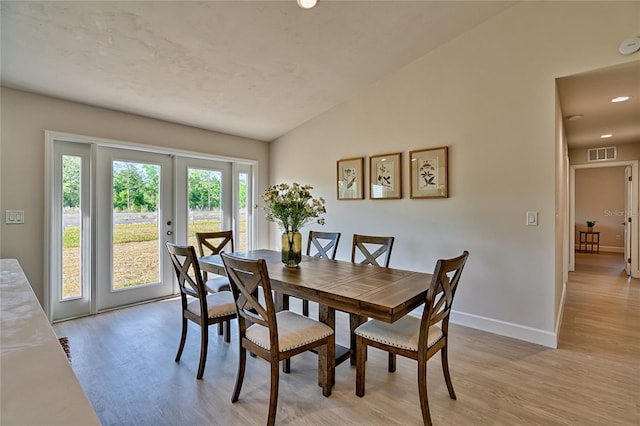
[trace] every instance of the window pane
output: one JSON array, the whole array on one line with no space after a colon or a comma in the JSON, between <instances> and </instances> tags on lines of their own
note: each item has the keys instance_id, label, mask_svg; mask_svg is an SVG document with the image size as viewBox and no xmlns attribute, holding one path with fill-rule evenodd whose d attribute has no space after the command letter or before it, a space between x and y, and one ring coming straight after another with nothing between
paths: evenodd
<instances>
[{"instance_id":1,"label":"window pane","mask_svg":"<svg viewBox=\"0 0 640 426\"><path fill-rule=\"evenodd\" d=\"M247 191L248 173L239 173L239 195L238 193L239 201L239 226L238 247L239 251L246 251L248 246L247 239L248 239L247 226L247 219L248 215L247 204Z\"/></svg>"},{"instance_id":2,"label":"window pane","mask_svg":"<svg viewBox=\"0 0 640 426\"><path fill-rule=\"evenodd\" d=\"M114 161L112 173L113 179L112 189L113 205L112 263L113 267L112 284L113 289L120 289L145 284L159 282L159 261L160 257L159 248L160 228L158 220L158 204L160 196L160 166L132 162Z\"/></svg>"},{"instance_id":3,"label":"window pane","mask_svg":"<svg viewBox=\"0 0 640 426\"><path fill-rule=\"evenodd\" d=\"M220 171L216 171L203 169L188 168L188 223L187 227L188 237L188 244L196 246L195 232L215 232L221 230L221 185L222 175Z\"/></svg>"},{"instance_id":4,"label":"window pane","mask_svg":"<svg viewBox=\"0 0 640 426\"><path fill-rule=\"evenodd\" d=\"M81 218L80 207L81 157L63 155L62 160L62 216L63 220L62 227L62 243L63 247L62 254L62 300L82 297L81 274L81 251L80 230Z\"/></svg>"}]
</instances>

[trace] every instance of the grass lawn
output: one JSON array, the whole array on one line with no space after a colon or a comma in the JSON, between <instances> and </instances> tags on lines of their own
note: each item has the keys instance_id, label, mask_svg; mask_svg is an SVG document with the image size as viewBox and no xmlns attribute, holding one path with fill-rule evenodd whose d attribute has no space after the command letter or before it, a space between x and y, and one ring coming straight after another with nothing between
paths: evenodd
<instances>
[{"instance_id":1,"label":"grass lawn","mask_svg":"<svg viewBox=\"0 0 640 426\"><path fill-rule=\"evenodd\" d=\"M138 223L134 224L116 224L114 232L113 265L113 278L114 288L122 288L150 282L155 282L159 281L157 227L156 223ZM63 238L63 297L72 297L80 295L80 248L79 227L75 226L66 226ZM198 221L189 224L189 245L196 245L195 233L216 231L220 229L220 223L217 219L209 221ZM245 231L245 223L244 220L241 224L241 238ZM161 246L159 250L165 250Z\"/></svg>"}]
</instances>

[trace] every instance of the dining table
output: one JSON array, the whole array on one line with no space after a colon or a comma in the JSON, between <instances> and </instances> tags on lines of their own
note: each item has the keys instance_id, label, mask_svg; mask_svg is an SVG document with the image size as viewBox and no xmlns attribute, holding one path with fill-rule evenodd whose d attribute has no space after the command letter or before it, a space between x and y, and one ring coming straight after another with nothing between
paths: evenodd
<instances>
[{"instance_id":1,"label":"dining table","mask_svg":"<svg viewBox=\"0 0 640 426\"><path fill-rule=\"evenodd\" d=\"M228 253L233 256L250 260L265 259L273 292L276 310L289 310L289 296L316 302L319 306L319 320L335 330L335 310L339 310L350 314L350 345L347 347L336 344L336 366L349 358L355 366L356 342L354 330L370 318L392 323L405 316L425 302L432 275L428 273L381 267L350 262L303 255L300 265L294 268L282 264L280 251L265 249ZM226 275L223 263L220 255L199 257L200 270L221 275ZM331 383L335 385L335 371L331 371ZM284 369L288 371L288 363Z\"/></svg>"}]
</instances>

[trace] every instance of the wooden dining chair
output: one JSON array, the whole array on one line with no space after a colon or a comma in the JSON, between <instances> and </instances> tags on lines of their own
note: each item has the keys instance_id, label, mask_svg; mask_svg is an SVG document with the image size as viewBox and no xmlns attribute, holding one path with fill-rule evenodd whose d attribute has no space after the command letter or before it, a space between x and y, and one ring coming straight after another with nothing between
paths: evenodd
<instances>
[{"instance_id":1,"label":"wooden dining chair","mask_svg":"<svg viewBox=\"0 0 640 426\"><path fill-rule=\"evenodd\" d=\"M203 375L206 363L208 343L208 325L226 323L225 341L230 343L230 320L236 317L236 311L232 293L228 291L208 294L205 288L195 251L194 246L181 246L166 242L166 246L169 252L176 274L180 290L182 314L182 328L181 339L175 361L179 363L185 344L189 320L199 325L201 329L201 349L199 366L196 378L201 379Z\"/></svg>"},{"instance_id":2,"label":"wooden dining chair","mask_svg":"<svg viewBox=\"0 0 640 426\"><path fill-rule=\"evenodd\" d=\"M198 232L195 234L198 246L199 257L219 254L223 250L230 252L234 252L234 244L232 231L220 231L216 232ZM208 273L204 272L205 285L209 292L230 291L228 278L220 275L212 274L214 276L209 278Z\"/></svg>"},{"instance_id":3,"label":"wooden dining chair","mask_svg":"<svg viewBox=\"0 0 640 426\"><path fill-rule=\"evenodd\" d=\"M389 267L389 264L394 241L395 237L375 236L353 234L351 261L352 263L369 264L376 266L380 266ZM381 264L379 263L378 258L384 255L384 257Z\"/></svg>"},{"instance_id":4,"label":"wooden dining chair","mask_svg":"<svg viewBox=\"0 0 640 426\"><path fill-rule=\"evenodd\" d=\"M365 366L367 347L371 346L418 361L418 388L424 425L431 425L431 420L427 392L427 361L440 350L444 377L451 399L456 399L449 371L447 351L448 347L449 319L454 296L458 286L463 268L469 255L468 251L464 251L460 256L450 259L441 259L437 261L425 302L422 317L420 318L408 315L391 324L375 320L368 321L355 329L357 350L356 373L356 396L363 397L365 393Z\"/></svg>"},{"instance_id":5,"label":"wooden dining chair","mask_svg":"<svg viewBox=\"0 0 640 426\"><path fill-rule=\"evenodd\" d=\"M337 252L338 245L341 235L339 232L323 232L310 230L309 233L306 255L315 257L331 259L334 260ZM309 300L302 300L302 314L305 316L309 316Z\"/></svg>"},{"instance_id":6,"label":"wooden dining chair","mask_svg":"<svg viewBox=\"0 0 640 426\"><path fill-rule=\"evenodd\" d=\"M389 267L390 259L395 237L391 236L377 236L353 234L351 261L353 263L367 264L380 267ZM368 321L368 317L357 315L352 313L350 316L351 348L355 346L356 337L354 333L355 329L362 324ZM389 352L389 365L395 364L395 354ZM351 365L355 365L355 354L352 354L351 361ZM377 259L384 255L381 266Z\"/></svg>"},{"instance_id":7,"label":"wooden dining chair","mask_svg":"<svg viewBox=\"0 0 640 426\"><path fill-rule=\"evenodd\" d=\"M287 310L276 313L265 259L251 260L238 258L223 252L221 256L230 281L238 319L239 363L235 387L232 397L232 403L238 400L243 382L246 362L246 350L269 362L271 366L271 381L268 425L274 425L276 416L279 380L279 362L316 347L320 354L318 364L318 381L322 387L324 396L331 396L331 374L334 364L335 339L333 329L327 325ZM259 300L258 287L262 287L264 303Z\"/></svg>"}]
</instances>

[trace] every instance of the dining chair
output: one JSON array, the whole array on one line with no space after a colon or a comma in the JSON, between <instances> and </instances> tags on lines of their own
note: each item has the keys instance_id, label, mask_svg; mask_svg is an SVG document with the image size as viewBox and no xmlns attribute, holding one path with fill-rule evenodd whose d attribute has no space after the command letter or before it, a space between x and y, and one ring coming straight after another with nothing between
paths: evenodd
<instances>
[{"instance_id":1,"label":"dining chair","mask_svg":"<svg viewBox=\"0 0 640 426\"><path fill-rule=\"evenodd\" d=\"M219 254L222 250L234 252L234 244L232 231L220 231L216 232L199 232L195 233L196 239L198 246L198 252L200 257ZM221 275L211 274L215 276L209 279L207 272L204 272L205 287L211 292L228 291L230 290L228 278Z\"/></svg>"},{"instance_id":2,"label":"dining chair","mask_svg":"<svg viewBox=\"0 0 640 426\"><path fill-rule=\"evenodd\" d=\"M309 233L306 254L308 256L331 259L334 260L337 252L338 245L341 235L339 232L323 232L310 230ZM309 316L309 300L302 300L302 314L305 316ZM312 247L313 249L313 255L312 252Z\"/></svg>"},{"instance_id":3,"label":"dining chair","mask_svg":"<svg viewBox=\"0 0 640 426\"><path fill-rule=\"evenodd\" d=\"M196 378L201 379L203 375L206 363L208 343L208 325L226 323L226 332L224 338L226 342L230 342L230 320L236 317L236 310L232 294L229 290L216 293L207 293L204 284L194 247L190 246L181 246L166 242L166 246L175 270L180 290L182 315L182 328L181 339L175 361L179 363L185 344L189 320L199 325L201 329L201 346L199 366Z\"/></svg>"},{"instance_id":4,"label":"dining chair","mask_svg":"<svg viewBox=\"0 0 640 426\"><path fill-rule=\"evenodd\" d=\"M352 246L351 263L367 264L380 267L389 267L390 259L395 237L391 236L377 236L353 234ZM368 321L368 317L354 314L350 314L351 348L355 346L356 337L353 331L360 325ZM395 354L389 352L389 365L395 364ZM355 356L351 356L351 365L355 365ZM377 259L384 255L381 266Z\"/></svg>"},{"instance_id":5,"label":"dining chair","mask_svg":"<svg viewBox=\"0 0 640 426\"><path fill-rule=\"evenodd\" d=\"M313 348L319 348L318 381L322 387L324 396L331 396L331 374L334 364L335 339L333 329L327 325L287 310L276 313L272 293L267 267L264 259L252 260L238 258L222 252L221 257L230 281L238 319L239 363L236 382L232 397L232 402L237 402L241 391L245 370L247 350L270 363L271 376L270 399L267 425L274 425L276 416L279 380L279 362ZM258 287L262 287L263 301L258 297Z\"/></svg>"},{"instance_id":6,"label":"dining chair","mask_svg":"<svg viewBox=\"0 0 640 426\"><path fill-rule=\"evenodd\" d=\"M459 257L438 260L428 290L421 319L408 315L391 324L375 320L368 321L355 329L357 350L356 361L356 396L363 397L365 393L365 366L367 347L371 346L418 361L418 388L424 425L431 425L431 420L427 392L427 360L440 351L444 376L451 400L456 398L449 371L447 351L448 347L449 319L454 296L458 286L463 268L469 255L468 251L464 251Z\"/></svg>"},{"instance_id":7,"label":"dining chair","mask_svg":"<svg viewBox=\"0 0 640 426\"><path fill-rule=\"evenodd\" d=\"M389 264L394 241L395 237L374 236L354 234L353 236L351 262L363 264L370 264L376 266L380 266L389 267ZM384 258L381 265L377 260L384 254Z\"/></svg>"}]
</instances>

